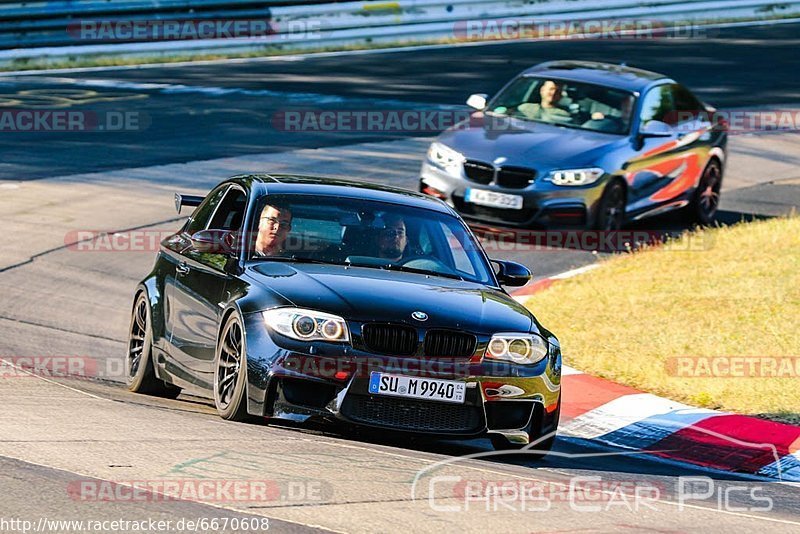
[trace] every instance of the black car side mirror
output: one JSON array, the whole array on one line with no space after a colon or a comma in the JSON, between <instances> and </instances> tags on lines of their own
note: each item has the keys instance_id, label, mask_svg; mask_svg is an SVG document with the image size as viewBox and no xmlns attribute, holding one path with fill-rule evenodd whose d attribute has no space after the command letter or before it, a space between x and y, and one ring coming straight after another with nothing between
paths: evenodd
<instances>
[{"instance_id":1,"label":"black car side mirror","mask_svg":"<svg viewBox=\"0 0 800 534\"><path fill-rule=\"evenodd\" d=\"M191 236L192 247L198 252L220 254L231 256L235 254L236 248L236 238L233 232L226 230L201 230Z\"/></svg>"},{"instance_id":2,"label":"black car side mirror","mask_svg":"<svg viewBox=\"0 0 800 534\"><path fill-rule=\"evenodd\" d=\"M532 277L532 273L526 266L516 262L504 260L490 260L500 267L497 273L497 278L501 285L514 287L523 286L529 282Z\"/></svg>"}]
</instances>

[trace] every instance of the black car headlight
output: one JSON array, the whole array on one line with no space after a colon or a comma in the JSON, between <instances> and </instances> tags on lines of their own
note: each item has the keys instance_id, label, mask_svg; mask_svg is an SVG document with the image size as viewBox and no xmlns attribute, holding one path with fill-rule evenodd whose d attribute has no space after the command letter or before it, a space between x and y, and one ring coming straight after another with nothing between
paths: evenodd
<instances>
[{"instance_id":1,"label":"black car headlight","mask_svg":"<svg viewBox=\"0 0 800 534\"><path fill-rule=\"evenodd\" d=\"M581 169L556 170L551 172L546 179L555 185L562 186L580 186L592 184L601 178L604 174L604 170L600 168L585 168Z\"/></svg>"},{"instance_id":2,"label":"black car headlight","mask_svg":"<svg viewBox=\"0 0 800 534\"><path fill-rule=\"evenodd\" d=\"M297 340L306 341L349 342L350 338L347 325L343 318L323 312L297 308L277 308L263 312L264 321L268 327L283 335Z\"/></svg>"},{"instance_id":3,"label":"black car headlight","mask_svg":"<svg viewBox=\"0 0 800 534\"><path fill-rule=\"evenodd\" d=\"M536 364L548 356L548 344L542 337L536 334L506 333L498 333L493 336L488 344L485 356L491 359L508 361L519 364Z\"/></svg>"},{"instance_id":4,"label":"black car headlight","mask_svg":"<svg viewBox=\"0 0 800 534\"><path fill-rule=\"evenodd\" d=\"M433 142L430 146L427 155L429 161L438 167L446 171L447 173L457 177L460 176L461 168L465 158L462 154L439 142Z\"/></svg>"}]
</instances>

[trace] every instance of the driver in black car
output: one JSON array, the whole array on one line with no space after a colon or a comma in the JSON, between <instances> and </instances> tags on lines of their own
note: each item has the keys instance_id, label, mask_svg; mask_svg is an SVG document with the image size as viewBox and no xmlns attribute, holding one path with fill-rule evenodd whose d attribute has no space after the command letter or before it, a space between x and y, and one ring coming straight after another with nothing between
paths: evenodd
<instances>
[{"instance_id":1,"label":"driver in black car","mask_svg":"<svg viewBox=\"0 0 800 534\"><path fill-rule=\"evenodd\" d=\"M285 252L284 247L287 236L292 226L292 212L288 206L270 205L266 205L261 212L255 244L255 257L261 257L278 256Z\"/></svg>"},{"instance_id":2,"label":"driver in black car","mask_svg":"<svg viewBox=\"0 0 800 534\"><path fill-rule=\"evenodd\" d=\"M392 214L384 216L384 227L378 232L378 256L382 258L388 259L392 262L397 262L411 255L408 245L408 242L405 223L402 217Z\"/></svg>"}]
</instances>

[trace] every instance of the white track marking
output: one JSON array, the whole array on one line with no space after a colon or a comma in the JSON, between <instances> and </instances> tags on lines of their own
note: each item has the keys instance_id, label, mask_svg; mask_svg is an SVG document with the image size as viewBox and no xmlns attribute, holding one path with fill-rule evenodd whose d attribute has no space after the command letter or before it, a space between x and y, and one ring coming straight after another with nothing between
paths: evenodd
<instances>
[{"instance_id":1,"label":"white track marking","mask_svg":"<svg viewBox=\"0 0 800 534\"><path fill-rule=\"evenodd\" d=\"M607 434L626 428L651 418L656 422L652 425L643 426L639 429L640 439L636 440L646 446L652 441L663 437L664 432L671 434L689 425L672 423L667 419L670 414L679 413L698 418L694 422L713 416L722 415L722 413L711 410L697 408L646 393L621 396L576 418L561 426L559 430L569 435L586 439L596 439ZM658 421L657 416L663 416L664 420Z\"/></svg>"}]
</instances>

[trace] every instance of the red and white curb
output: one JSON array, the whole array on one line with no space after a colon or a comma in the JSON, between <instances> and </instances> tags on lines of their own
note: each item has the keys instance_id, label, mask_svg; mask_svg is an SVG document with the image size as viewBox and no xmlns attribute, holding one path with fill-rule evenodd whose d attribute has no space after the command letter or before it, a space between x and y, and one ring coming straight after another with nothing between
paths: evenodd
<instances>
[{"instance_id":1,"label":"red and white curb","mask_svg":"<svg viewBox=\"0 0 800 534\"><path fill-rule=\"evenodd\" d=\"M563 399L559 435L589 440L624 449L641 451L660 458L726 471L771 477L786 482L800 482L800 427L750 417L694 407L601 379L564 366L562 372ZM582 274L599 266L594 264L538 281L512 295L522 303L533 294L549 287L556 281Z\"/></svg>"},{"instance_id":2,"label":"red and white curb","mask_svg":"<svg viewBox=\"0 0 800 534\"><path fill-rule=\"evenodd\" d=\"M564 421L558 430L560 434L594 441L607 445L645 452L658 457L726 471L765 476L788 482L800 482L800 427L760 419L753 417L698 408L643 392L570 369L562 378L563 395L562 414Z\"/></svg>"}]
</instances>

